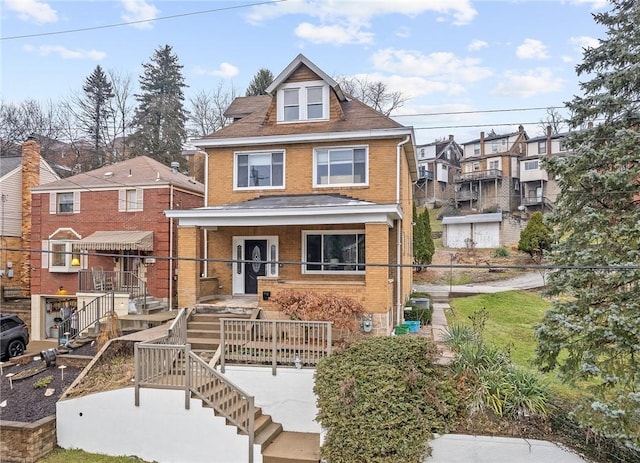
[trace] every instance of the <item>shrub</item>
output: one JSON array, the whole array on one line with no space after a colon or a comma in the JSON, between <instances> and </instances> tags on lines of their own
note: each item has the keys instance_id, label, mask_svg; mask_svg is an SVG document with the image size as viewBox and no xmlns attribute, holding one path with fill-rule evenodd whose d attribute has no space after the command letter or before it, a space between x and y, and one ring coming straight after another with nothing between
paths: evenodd
<instances>
[{"instance_id":1,"label":"shrub","mask_svg":"<svg viewBox=\"0 0 640 463\"><path fill-rule=\"evenodd\" d=\"M495 249L493 256L494 257L498 258L503 257L509 257L510 253L509 252L506 248L502 247L498 247L500 248Z\"/></svg>"},{"instance_id":2,"label":"shrub","mask_svg":"<svg viewBox=\"0 0 640 463\"><path fill-rule=\"evenodd\" d=\"M329 293L321 294L291 290L286 290L278 293L272 297L272 301L280 307L281 311L296 320L319 321L331 321L336 329L346 329L353 333L358 331L359 327L357 319L364 313L364 307L358 302L351 298Z\"/></svg>"},{"instance_id":3,"label":"shrub","mask_svg":"<svg viewBox=\"0 0 640 463\"><path fill-rule=\"evenodd\" d=\"M428 442L434 432L446 433L457 417L460 405L454 382L447 369L433 364L437 350L432 342L422 337L393 336L361 339L348 346L343 352L337 353L323 359L317 367L314 391L318 399L318 420L327 433L321 451L321 457L335 463L377 462L392 463L421 463L428 452Z\"/></svg>"},{"instance_id":4,"label":"shrub","mask_svg":"<svg viewBox=\"0 0 640 463\"><path fill-rule=\"evenodd\" d=\"M53 376L49 375L39 379L33 383L33 387L34 389L43 388L47 387L53 380Z\"/></svg>"},{"instance_id":5,"label":"shrub","mask_svg":"<svg viewBox=\"0 0 640 463\"><path fill-rule=\"evenodd\" d=\"M415 320L420 321L421 325L431 324L432 319L432 315L433 311L431 307L413 307L409 310L405 310L404 315L405 320Z\"/></svg>"}]
</instances>

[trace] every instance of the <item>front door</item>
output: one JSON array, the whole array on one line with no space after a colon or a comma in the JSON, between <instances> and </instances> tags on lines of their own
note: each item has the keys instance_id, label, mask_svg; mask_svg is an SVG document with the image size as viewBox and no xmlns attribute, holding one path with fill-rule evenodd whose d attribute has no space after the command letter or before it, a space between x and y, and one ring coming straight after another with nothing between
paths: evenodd
<instances>
[{"instance_id":1,"label":"front door","mask_svg":"<svg viewBox=\"0 0 640 463\"><path fill-rule=\"evenodd\" d=\"M246 261L244 265L244 290L245 294L257 294L258 286L258 276L266 276L266 266L264 262L267 260L267 240L245 240L244 248L245 252L244 259Z\"/></svg>"}]
</instances>

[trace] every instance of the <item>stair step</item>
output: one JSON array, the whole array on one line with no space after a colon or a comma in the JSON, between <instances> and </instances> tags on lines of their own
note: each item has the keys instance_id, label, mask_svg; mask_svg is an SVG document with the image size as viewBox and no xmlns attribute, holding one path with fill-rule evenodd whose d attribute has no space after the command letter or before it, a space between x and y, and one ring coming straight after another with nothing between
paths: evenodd
<instances>
[{"instance_id":1,"label":"stair step","mask_svg":"<svg viewBox=\"0 0 640 463\"><path fill-rule=\"evenodd\" d=\"M260 445L263 452L277 437L277 436L283 432L283 426L279 423L270 422L267 426L262 429L260 433L256 432L254 440L254 444Z\"/></svg>"},{"instance_id":2,"label":"stair step","mask_svg":"<svg viewBox=\"0 0 640 463\"><path fill-rule=\"evenodd\" d=\"M320 460L320 435L316 433L305 433L282 431L262 453L263 463L318 463Z\"/></svg>"}]
</instances>

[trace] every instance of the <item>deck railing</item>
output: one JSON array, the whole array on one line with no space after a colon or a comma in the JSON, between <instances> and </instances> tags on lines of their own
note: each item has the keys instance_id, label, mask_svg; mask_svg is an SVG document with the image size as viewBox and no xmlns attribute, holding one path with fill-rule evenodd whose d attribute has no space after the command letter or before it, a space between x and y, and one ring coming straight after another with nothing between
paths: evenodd
<instances>
[{"instance_id":1,"label":"deck railing","mask_svg":"<svg viewBox=\"0 0 640 463\"><path fill-rule=\"evenodd\" d=\"M134 352L135 372L135 405L140 406L140 388L183 389L185 393L185 408L189 409L191 396L201 400L215 410L216 414L223 417L248 436L249 451L248 462L253 463L253 451L255 435L255 406L254 397L249 395L222 375L192 352L190 344L175 345L163 343L169 339L170 334L158 341L136 343Z\"/></svg>"},{"instance_id":2,"label":"deck railing","mask_svg":"<svg viewBox=\"0 0 640 463\"><path fill-rule=\"evenodd\" d=\"M306 366L316 366L320 360L331 353L332 339L332 324L328 322L287 320L276 320L236 319L221 319L221 345L220 368L223 374L227 363L236 363L260 365L271 365L274 376L278 365L295 366L299 368Z\"/></svg>"},{"instance_id":3,"label":"deck railing","mask_svg":"<svg viewBox=\"0 0 640 463\"><path fill-rule=\"evenodd\" d=\"M58 327L58 343L61 344L63 339L67 342L73 339L90 328L99 325L102 319L115 312L115 300L113 292L109 292L95 299L88 303L84 303L81 307L77 307L77 311L73 313L70 317L60 321L57 325Z\"/></svg>"}]
</instances>

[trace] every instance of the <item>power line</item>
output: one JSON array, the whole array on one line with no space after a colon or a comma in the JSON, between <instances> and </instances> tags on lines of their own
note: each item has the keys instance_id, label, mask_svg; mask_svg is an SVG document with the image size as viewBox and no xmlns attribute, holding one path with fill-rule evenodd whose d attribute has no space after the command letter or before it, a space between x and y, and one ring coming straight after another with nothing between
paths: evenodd
<instances>
[{"instance_id":1,"label":"power line","mask_svg":"<svg viewBox=\"0 0 640 463\"><path fill-rule=\"evenodd\" d=\"M47 36L96 30L119 27L125 26L178 18L204 14L251 7L268 4L272 4L282 2L287 0L274 0L262 2L254 3L200 11L173 15L127 22L106 25L49 32L34 34L29 34L16 36L0 37L0 40L11 40Z\"/></svg>"},{"instance_id":2,"label":"power line","mask_svg":"<svg viewBox=\"0 0 640 463\"><path fill-rule=\"evenodd\" d=\"M440 264L405 264L383 263L368 263L341 263L345 265L356 265L360 267L408 268L425 270L430 268L487 270L496 268L518 270L533 270L540 271L565 270L623 271L640 271L640 264L636 265L562 265L552 264L544 265L540 264L534 265L525 264L519 265ZM267 265L293 265L297 266L308 265L329 265L329 262L297 261L267 260L259 261L229 258L220 258L174 257L149 254L142 257L153 258L157 260L183 261L207 263L246 264L260 263ZM6 247L0 247L0 251L13 251L60 255L79 255L81 251L54 251L39 249L33 249ZM123 254L98 252L82 253L82 256L101 257L115 257L122 258Z\"/></svg>"}]
</instances>

